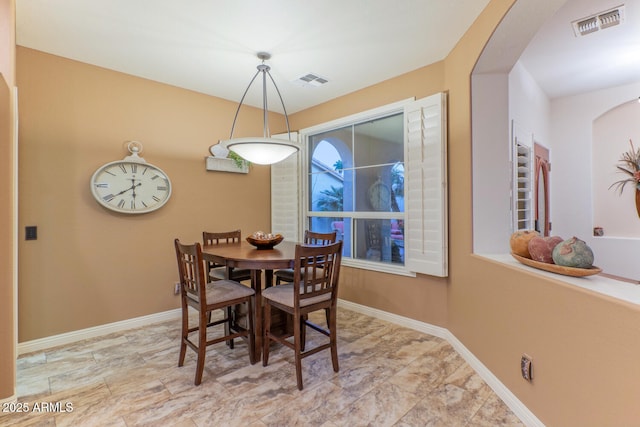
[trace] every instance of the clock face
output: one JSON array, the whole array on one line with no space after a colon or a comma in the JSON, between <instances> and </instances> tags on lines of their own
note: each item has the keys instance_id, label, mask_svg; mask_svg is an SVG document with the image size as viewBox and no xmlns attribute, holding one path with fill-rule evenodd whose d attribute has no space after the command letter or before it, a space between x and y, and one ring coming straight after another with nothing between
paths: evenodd
<instances>
[{"instance_id":1,"label":"clock face","mask_svg":"<svg viewBox=\"0 0 640 427\"><path fill-rule=\"evenodd\" d=\"M130 214L135 214L151 212L161 207L169 200L171 193L171 183L167 175L160 169L148 163L124 160L112 162L104 165L95 172L91 179L91 190L94 197L100 204L109 209L118 212Z\"/></svg>"},{"instance_id":2,"label":"clock face","mask_svg":"<svg viewBox=\"0 0 640 427\"><path fill-rule=\"evenodd\" d=\"M390 211L391 207L391 190L387 185L380 181L376 181L375 183L371 185L368 191L368 197L373 209L376 211Z\"/></svg>"}]
</instances>

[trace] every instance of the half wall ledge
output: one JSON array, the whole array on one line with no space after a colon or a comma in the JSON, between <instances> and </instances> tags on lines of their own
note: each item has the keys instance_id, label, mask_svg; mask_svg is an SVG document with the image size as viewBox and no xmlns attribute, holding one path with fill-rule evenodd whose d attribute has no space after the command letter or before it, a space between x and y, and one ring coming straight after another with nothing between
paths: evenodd
<instances>
[{"instance_id":1,"label":"half wall ledge","mask_svg":"<svg viewBox=\"0 0 640 427\"><path fill-rule=\"evenodd\" d=\"M476 257L490 260L497 263L506 265L509 267L514 268L545 277L600 294L625 302L640 306L640 285L635 284L607 277L600 274L586 277L574 277L548 272L532 267L527 266L517 261L509 254L472 254Z\"/></svg>"}]
</instances>

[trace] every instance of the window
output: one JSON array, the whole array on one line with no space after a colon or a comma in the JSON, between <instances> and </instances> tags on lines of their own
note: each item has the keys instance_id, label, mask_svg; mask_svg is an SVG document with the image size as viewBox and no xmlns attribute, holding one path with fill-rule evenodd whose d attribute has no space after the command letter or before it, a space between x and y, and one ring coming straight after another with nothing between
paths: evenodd
<instances>
[{"instance_id":1,"label":"window","mask_svg":"<svg viewBox=\"0 0 640 427\"><path fill-rule=\"evenodd\" d=\"M299 230L284 237L298 240L304 229L326 232L335 230L343 244L343 265L412 276L417 272L441 276L447 275L446 184L445 94L438 94L418 101L405 101L299 131L302 151L281 163L272 166L272 232L280 232L289 224L300 224ZM290 209L293 195L298 195L297 209Z\"/></svg>"},{"instance_id":2,"label":"window","mask_svg":"<svg viewBox=\"0 0 640 427\"><path fill-rule=\"evenodd\" d=\"M306 180L308 206L305 221L310 229L322 232L336 231L344 246L343 257L360 260L404 265L404 147L403 112L397 112L388 116L369 119L346 126L306 135L306 146L308 170Z\"/></svg>"}]
</instances>

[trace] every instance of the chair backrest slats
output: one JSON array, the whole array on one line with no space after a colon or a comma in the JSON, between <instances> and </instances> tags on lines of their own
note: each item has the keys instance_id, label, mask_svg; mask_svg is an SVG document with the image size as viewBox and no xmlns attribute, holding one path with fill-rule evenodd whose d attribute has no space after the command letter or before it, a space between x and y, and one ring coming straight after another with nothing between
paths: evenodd
<instances>
[{"instance_id":1,"label":"chair backrest slats","mask_svg":"<svg viewBox=\"0 0 640 427\"><path fill-rule=\"evenodd\" d=\"M314 245L325 245L335 243L337 238L337 232L335 231L327 233L315 232L310 230L306 230L304 237L304 243Z\"/></svg>"},{"instance_id":2,"label":"chair backrest slats","mask_svg":"<svg viewBox=\"0 0 640 427\"><path fill-rule=\"evenodd\" d=\"M204 267L200 242L190 245L185 245L180 243L179 239L175 239L175 244L180 283L183 290L189 297L202 304L206 305L206 296Z\"/></svg>"},{"instance_id":3,"label":"chair backrest slats","mask_svg":"<svg viewBox=\"0 0 640 427\"><path fill-rule=\"evenodd\" d=\"M231 231L223 232L203 232L203 245L212 245L222 243L235 243L240 242L241 236L241 230L240 229Z\"/></svg>"},{"instance_id":4,"label":"chair backrest slats","mask_svg":"<svg viewBox=\"0 0 640 427\"><path fill-rule=\"evenodd\" d=\"M241 230L237 228L237 230L221 232L211 232L203 231L203 246L211 245L233 243L239 243L241 238ZM224 265L211 262L209 264L209 268L214 268L219 267Z\"/></svg>"},{"instance_id":5,"label":"chair backrest slats","mask_svg":"<svg viewBox=\"0 0 640 427\"><path fill-rule=\"evenodd\" d=\"M297 245L294 266L294 288L301 290L294 293L294 298L297 306L301 300L318 297L331 293L331 299L337 299L337 290L341 260L342 241L337 242L324 245Z\"/></svg>"}]
</instances>

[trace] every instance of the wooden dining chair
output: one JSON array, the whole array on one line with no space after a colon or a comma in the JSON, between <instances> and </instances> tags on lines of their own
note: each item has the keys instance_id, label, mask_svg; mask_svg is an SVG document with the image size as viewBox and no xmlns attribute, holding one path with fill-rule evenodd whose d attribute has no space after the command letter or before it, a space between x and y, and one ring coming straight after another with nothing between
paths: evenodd
<instances>
[{"instance_id":1,"label":"wooden dining chair","mask_svg":"<svg viewBox=\"0 0 640 427\"><path fill-rule=\"evenodd\" d=\"M335 243L337 238L337 231L326 233L317 232L306 230L305 233L303 243L311 245L325 245ZM275 285L279 285L283 282L288 283L292 283L294 279L294 274L293 269L281 269L273 273L276 279Z\"/></svg>"},{"instance_id":2,"label":"wooden dining chair","mask_svg":"<svg viewBox=\"0 0 640 427\"><path fill-rule=\"evenodd\" d=\"M210 232L204 231L203 234L203 246L214 245L224 243L239 243L241 239L241 230L237 230L222 232ZM224 265L211 262L207 262L207 276L208 280L213 281L225 279L226 268ZM247 269L233 269L230 273L230 280L240 281L251 280L251 271Z\"/></svg>"},{"instance_id":3,"label":"wooden dining chair","mask_svg":"<svg viewBox=\"0 0 640 427\"><path fill-rule=\"evenodd\" d=\"M303 389L301 360L322 350L330 349L334 373L339 371L337 348L337 325L336 316L339 276L341 261L342 241L322 246L296 245L293 282L265 289L262 293L264 303L263 366L267 366L271 341L277 342L294 350L297 385L299 390ZM285 331L281 334L271 331L271 310L272 306L293 316L293 333ZM302 344L302 332L307 326L329 338L312 348L305 350ZM308 314L319 310L325 310L327 322L326 327L310 322Z\"/></svg>"},{"instance_id":4,"label":"wooden dining chair","mask_svg":"<svg viewBox=\"0 0 640 427\"><path fill-rule=\"evenodd\" d=\"M235 243L240 243L241 237L241 229L221 232L203 232L203 246L222 244ZM206 277L208 281L216 281L226 279L226 266L223 264L217 264L213 262L206 262ZM230 330L229 327L234 327L236 321L243 317L244 313L241 306L226 307L227 316L233 319L231 323L225 325L225 333L229 334ZM229 279L240 282L246 281L252 279L251 270L245 269L231 269ZM230 348L234 348L233 340L229 340L227 344ZM211 312L208 317L211 318Z\"/></svg>"},{"instance_id":5,"label":"wooden dining chair","mask_svg":"<svg viewBox=\"0 0 640 427\"><path fill-rule=\"evenodd\" d=\"M174 240L181 290L182 325L181 332L181 341L178 366L183 366L186 353L187 346L193 349L197 354L195 385L199 385L202 379L206 350L208 346L225 341L231 341L235 338L242 337L248 341L250 363L254 365L256 361L253 324L253 306L254 290L235 281L227 280L220 280L208 283L205 279L205 267L200 243L189 245L181 244L179 240ZM231 332L229 327L225 327L225 333L212 339L207 339L207 328L222 324L228 325L232 320L227 314L222 319L211 321L210 314L213 310L223 309L223 313L230 313L226 308L246 303L248 320L246 328L241 328L237 324ZM189 307L198 312L198 322L196 326L190 326L189 317ZM197 339L192 339L191 334L197 334Z\"/></svg>"},{"instance_id":6,"label":"wooden dining chair","mask_svg":"<svg viewBox=\"0 0 640 427\"><path fill-rule=\"evenodd\" d=\"M305 230L303 243L311 245L325 245L335 243L337 239L337 230L325 233L308 230ZM294 273L293 269L283 269L275 271L274 275L276 278L275 284L279 285L282 283L292 283L294 279ZM305 329L303 327L301 334L301 347L304 351L306 339ZM329 321L327 312L327 322Z\"/></svg>"}]
</instances>

